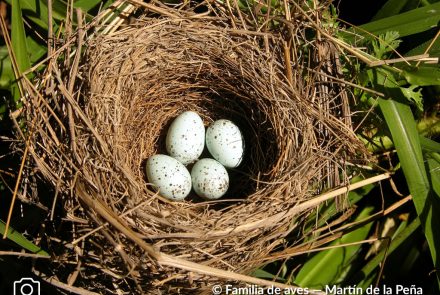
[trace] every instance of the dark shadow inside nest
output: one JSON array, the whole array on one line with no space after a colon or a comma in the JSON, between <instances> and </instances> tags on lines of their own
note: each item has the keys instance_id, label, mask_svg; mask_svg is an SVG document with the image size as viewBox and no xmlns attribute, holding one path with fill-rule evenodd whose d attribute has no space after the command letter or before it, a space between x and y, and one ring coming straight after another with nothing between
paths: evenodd
<instances>
[{"instance_id":1,"label":"dark shadow inside nest","mask_svg":"<svg viewBox=\"0 0 440 295\"><path fill-rule=\"evenodd\" d=\"M176 115L169 119L163 127L156 142L156 154L167 154L165 142L167 133L170 126L173 121L177 116L185 111L192 110L197 112L203 117L208 118L213 121L220 119L227 119L235 123L241 131L245 142L245 150L243 159L240 165L236 168L232 169L228 169L229 179L229 188L226 194L214 202L210 201L212 208L220 210L236 202L235 200L241 202L251 195L264 186L259 181L269 181L268 176L271 170L278 160L279 152L279 148L277 144L277 136L274 128L266 113L263 111L264 103L270 103L267 101L259 101L247 96L239 97L238 95L226 90L217 89L213 90L209 88L202 90L199 88L193 91L201 92L202 99L182 107ZM207 201L197 196L193 190L185 200L190 202L199 203ZM205 146L205 148L200 158L213 158ZM146 159L143 160L141 168L146 182L147 181L145 170ZM190 172L193 164L191 164L186 167Z\"/></svg>"}]
</instances>

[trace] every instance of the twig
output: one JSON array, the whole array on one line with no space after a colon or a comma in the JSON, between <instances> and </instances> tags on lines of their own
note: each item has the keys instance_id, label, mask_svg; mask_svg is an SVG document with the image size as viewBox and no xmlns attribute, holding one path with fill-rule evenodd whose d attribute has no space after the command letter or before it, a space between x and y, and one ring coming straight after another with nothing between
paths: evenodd
<instances>
[{"instance_id":1,"label":"twig","mask_svg":"<svg viewBox=\"0 0 440 295\"><path fill-rule=\"evenodd\" d=\"M14 206L18 191L25 163L29 149L30 139L30 135L27 141L26 145L22 159L18 174L11 202L5 227L5 230L3 235L3 239L6 239L13 211Z\"/></svg>"},{"instance_id":2,"label":"twig","mask_svg":"<svg viewBox=\"0 0 440 295\"><path fill-rule=\"evenodd\" d=\"M253 229L266 226L273 224L277 224L281 219L293 216L308 209L315 207L324 202L346 193L353 190L360 188L366 185L374 183L390 178L390 173L385 173L383 174L369 178L351 185L340 188L323 194L312 199L299 204L292 208L288 211L279 213L265 219L259 220L255 222L239 226L233 229L228 229L212 233L216 236L221 236L226 234L230 234L236 232Z\"/></svg>"},{"instance_id":3,"label":"twig","mask_svg":"<svg viewBox=\"0 0 440 295\"><path fill-rule=\"evenodd\" d=\"M413 61L417 60L419 62L423 60L425 60L429 58L429 54L422 54L418 55L398 58L384 60L374 61L370 63L370 66L373 67L384 65L387 65L395 63L404 62ZM438 58L432 58L428 60L437 60L438 62Z\"/></svg>"},{"instance_id":4,"label":"twig","mask_svg":"<svg viewBox=\"0 0 440 295\"><path fill-rule=\"evenodd\" d=\"M100 295L99 293L93 292L80 288L72 286L66 285L68 284L63 283L52 277L53 278L47 278L41 277L39 272L35 271L34 272L35 274L39 276L39 278L48 283L56 287L72 293L74 294L81 295Z\"/></svg>"},{"instance_id":5,"label":"twig","mask_svg":"<svg viewBox=\"0 0 440 295\"><path fill-rule=\"evenodd\" d=\"M53 37L52 12L52 0L48 0L47 2L48 10L48 40L47 44L48 48L48 55L51 55L53 50Z\"/></svg>"},{"instance_id":6,"label":"twig","mask_svg":"<svg viewBox=\"0 0 440 295\"><path fill-rule=\"evenodd\" d=\"M135 9L135 7L133 5L124 3L122 3L120 7L121 7L125 4L127 4L126 5L113 21L108 25L105 28L102 32L102 34L110 34L116 31L119 27L124 21L124 20L125 19L120 16L124 14L128 15L134 11Z\"/></svg>"},{"instance_id":7,"label":"twig","mask_svg":"<svg viewBox=\"0 0 440 295\"><path fill-rule=\"evenodd\" d=\"M329 249L336 246L325 247L310 249L313 245L321 245L326 244L335 240L343 235L343 231L348 228L354 228L359 226L370 222L376 218L386 216L406 203L411 200L412 197L410 195L395 203L385 210L376 213L359 221L353 222L342 226L334 230L320 236L319 239L309 240L305 245L301 245L293 248L283 250L277 254L276 253L270 256L260 259L262 263L266 263L270 261L274 261L282 258L286 258L308 253ZM372 242L379 239L372 240L367 240ZM349 246L349 244L344 244L345 246ZM307 250L301 250L305 248Z\"/></svg>"},{"instance_id":8,"label":"twig","mask_svg":"<svg viewBox=\"0 0 440 295\"><path fill-rule=\"evenodd\" d=\"M383 211L382 216L386 216L387 215L393 211L400 207L404 204L412 199L412 197L413 196L409 195L404 198L400 200L393 204L389 207Z\"/></svg>"},{"instance_id":9,"label":"twig","mask_svg":"<svg viewBox=\"0 0 440 295\"><path fill-rule=\"evenodd\" d=\"M350 82L343 79L332 76L327 74L323 72L319 72L315 70L311 69L307 69L307 70L312 72L323 76L331 79L337 82L339 82L345 84L349 86L354 87L359 89L376 95L381 97L385 97L385 94L382 93L372 89L359 85L355 83Z\"/></svg>"},{"instance_id":10,"label":"twig","mask_svg":"<svg viewBox=\"0 0 440 295\"><path fill-rule=\"evenodd\" d=\"M424 53L427 54L439 37L440 35L440 29L439 29L435 36L430 43L426 49ZM418 61L416 65L416 67L418 67L421 61Z\"/></svg>"},{"instance_id":11,"label":"twig","mask_svg":"<svg viewBox=\"0 0 440 295\"><path fill-rule=\"evenodd\" d=\"M167 16L171 18L179 18L179 16L172 13L164 9L154 5L137 0L128 0L125 2L128 2L138 6L140 6L147 9L151 11L162 15Z\"/></svg>"},{"instance_id":12,"label":"twig","mask_svg":"<svg viewBox=\"0 0 440 295\"><path fill-rule=\"evenodd\" d=\"M291 86L294 85L293 82L293 76L291 63L290 52L290 48L289 44L285 41L283 41L284 56L285 62L285 66L287 79Z\"/></svg>"},{"instance_id":13,"label":"twig","mask_svg":"<svg viewBox=\"0 0 440 295\"><path fill-rule=\"evenodd\" d=\"M84 235L71 242L72 245L75 245L89 236L98 231L108 226L110 224L107 222L103 224ZM140 208L140 207L144 206L147 201L145 201L119 215L120 218L124 217Z\"/></svg>"},{"instance_id":14,"label":"twig","mask_svg":"<svg viewBox=\"0 0 440 295\"><path fill-rule=\"evenodd\" d=\"M408 63L406 64L410 65L408 61L404 59L404 58L397 50L392 47L389 43L384 40L382 40L377 36L370 32L360 27L356 26L351 23L346 21L339 18L338 17L338 21L340 21L350 26L356 30L362 31L364 33L374 38L383 42L392 49L393 52L398 56L404 60L401 61ZM360 36L355 33L353 33L354 35L358 36Z\"/></svg>"},{"instance_id":15,"label":"twig","mask_svg":"<svg viewBox=\"0 0 440 295\"><path fill-rule=\"evenodd\" d=\"M15 256L33 258L49 259L52 257L45 255L31 253L15 252L9 251L0 251L0 256Z\"/></svg>"},{"instance_id":16,"label":"twig","mask_svg":"<svg viewBox=\"0 0 440 295\"><path fill-rule=\"evenodd\" d=\"M371 66L372 60L368 57L372 57L373 56L368 56L368 54L353 47L347 44L343 41L336 38L331 35L323 30L302 8L299 4L294 1L292 3L303 15L306 18L314 25L316 30L321 34L338 45L357 57L359 59L365 63L369 66ZM377 58L374 59L378 60Z\"/></svg>"}]
</instances>

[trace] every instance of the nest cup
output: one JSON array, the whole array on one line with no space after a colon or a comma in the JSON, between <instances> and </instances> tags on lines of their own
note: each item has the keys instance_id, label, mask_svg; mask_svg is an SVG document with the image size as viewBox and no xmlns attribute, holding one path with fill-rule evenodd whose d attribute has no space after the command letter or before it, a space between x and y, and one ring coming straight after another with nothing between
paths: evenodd
<instances>
[{"instance_id":1,"label":"nest cup","mask_svg":"<svg viewBox=\"0 0 440 295\"><path fill-rule=\"evenodd\" d=\"M305 76L298 66L288 78L282 44L278 37L261 34L241 33L222 22L189 19L141 18L136 22L113 33L88 39L77 75L71 78L69 71L61 72L59 83L64 91L50 93L48 101L54 105L63 104L65 108L54 106L66 128L60 128L58 121L43 119L48 110L29 106L29 119L35 118L39 127L32 142L40 170L65 198L63 203L65 210L87 219L93 224L104 224L103 220L93 207L78 200L78 195L86 194L107 208L129 228L159 251L203 265L248 274L285 241L289 233L298 230L294 222L302 212L290 211L299 203L311 198L322 190L324 179L329 186L344 182L341 160L356 156L361 147L350 128L347 101L340 86L318 75ZM172 119L187 110L198 112L206 125L220 118L229 119L238 125L246 140L245 158L239 167L230 171L231 185L225 198L209 202L192 197L182 202L172 202L163 198L148 185L145 174L145 160L152 155L165 152L165 136ZM199 289L219 279L158 264L118 230L109 228L92 234L93 243L85 242L85 253L98 251L96 240L103 246L99 251L113 258L100 260L101 267L115 273L114 280L127 276L137 283L137 292L159 289L170 291ZM316 52L314 70L318 71L332 60L331 46L323 43L319 50L327 52L321 60ZM65 86L72 80L72 92ZM56 140L51 132L44 132L51 129L57 134ZM37 142L45 142L45 150Z\"/></svg>"},{"instance_id":2,"label":"nest cup","mask_svg":"<svg viewBox=\"0 0 440 295\"><path fill-rule=\"evenodd\" d=\"M238 125L244 137L246 151L240 168L229 170L231 183L226 199L264 199L268 195L260 191L268 187L261 182L282 181L287 173L293 175L305 158L301 148L304 143L309 145L307 130L312 130L300 109L300 104L293 102L280 102L286 95L272 88L287 86L280 83L269 84L267 80L273 67L279 67L273 57L264 55L250 38L233 37L225 29L204 24L183 21L177 24L170 21L163 24L143 23L143 27L132 28L110 37L105 37L94 40L89 44L88 59L85 64L90 77L90 95L86 105L86 111L103 140L111 147L121 167L125 167L140 188L145 186L145 159L157 153L166 154L165 143L166 132L175 117L187 110L195 111L201 116L206 126L218 119L229 119ZM292 145L291 153L287 159L279 159L288 144ZM137 194L129 199L135 204L145 198L144 194ZM147 194L152 197L155 192L148 188ZM210 157L206 149L202 157ZM290 109L296 112L285 111Z\"/></svg>"}]
</instances>

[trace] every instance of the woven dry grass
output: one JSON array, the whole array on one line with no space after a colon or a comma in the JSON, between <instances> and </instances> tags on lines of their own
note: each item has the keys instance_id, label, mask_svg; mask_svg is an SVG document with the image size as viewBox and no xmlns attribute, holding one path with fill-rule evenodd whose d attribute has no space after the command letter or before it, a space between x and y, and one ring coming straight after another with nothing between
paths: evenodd
<instances>
[{"instance_id":1,"label":"woven dry grass","mask_svg":"<svg viewBox=\"0 0 440 295\"><path fill-rule=\"evenodd\" d=\"M59 266L55 273L73 273L81 266L82 283L93 280L94 284L82 286L91 290L108 291L123 290L134 293L159 293L194 292L222 279L243 279L223 270L247 275L270 254L283 249L295 240L291 235L301 236L300 222L317 204L297 206L311 200L325 189L346 183L345 161L362 157L364 150L351 129L348 96L345 86L328 77L338 75L337 54L334 44L325 39L306 42L305 31L311 27L299 10L292 14L292 19L275 32L265 33L254 30L230 16L193 17L166 10L170 15L157 17L143 16L111 33L88 36L89 28L80 29L68 43L54 54L44 75L37 86L28 86L30 95L26 105L26 117L31 136L30 151L36 167L56 192L53 209L69 223L65 250L56 260ZM207 203L191 195L185 202L171 202L161 197L147 184L144 169L145 159L156 153L164 153L164 138L169 124L177 115L186 110L199 112L206 124L219 118L227 118L238 124L244 135L247 149L243 163L230 174L231 184L227 197Z\"/></svg>"}]
</instances>

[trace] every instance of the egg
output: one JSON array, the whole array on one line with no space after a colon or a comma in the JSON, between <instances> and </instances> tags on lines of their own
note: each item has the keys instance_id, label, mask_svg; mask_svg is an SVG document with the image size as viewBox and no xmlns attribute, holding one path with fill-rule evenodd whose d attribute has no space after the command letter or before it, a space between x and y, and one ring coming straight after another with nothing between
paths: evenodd
<instances>
[{"instance_id":1,"label":"egg","mask_svg":"<svg viewBox=\"0 0 440 295\"><path fill-rule=\"evenodd\" d=\"M188 170L182 163L167 155L159 154L149 157L146 163L146 172L148 180L159 192L162 196L171 200L180 201L184 199L191 191L191 176Z\"/></svg>"},{"instance_id":2,"label":"egg","mask_svg":"<svg viewBox=\"0 0 440 295\"><path fill-rule=\"evenodd\" d=\"M206 135L206 144L207 148L213 157L223 165L228 168L235 168L241 163L244 153L244 141L240 130L231 120L221 119L214 122L207 128Z\"/></svg>"},{"instance_id":3,"label":"egg","mask_svg":"<svg viewBox=\"0 0 440 295\"><path fill-rule=\"evenodd\" d=\"M213 159L208 158L204 158L196 162L193 167L191 171L191 176L193 188L197 195L206 199L214 200L219 198L224 195L227 191L229 186L229 177L227 172L224 166L217 161Z\"/></svg>"},{"instance_id":4,"label":"egg","mask_svg":"<svg viewBox=\"0 0 440 295\"><path fill-rule=\"evenodd\" d=\"M168 154L176 159L185 165L195 162L203 152L205 140L205 128L202 120L198 114L192 111L186 111L175 118L175 119L170 126L166 138L166 147Z\"/></svg>"}]
</instances>

